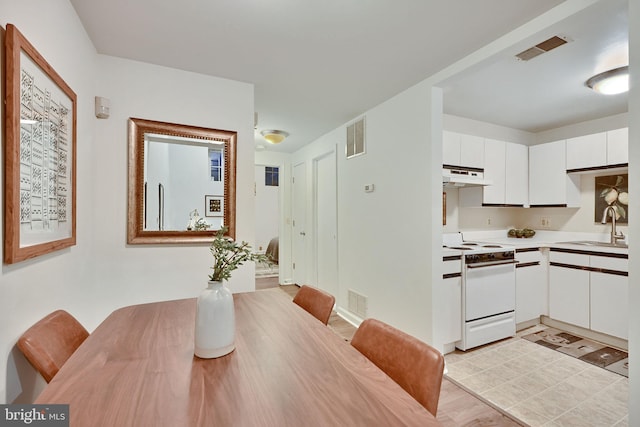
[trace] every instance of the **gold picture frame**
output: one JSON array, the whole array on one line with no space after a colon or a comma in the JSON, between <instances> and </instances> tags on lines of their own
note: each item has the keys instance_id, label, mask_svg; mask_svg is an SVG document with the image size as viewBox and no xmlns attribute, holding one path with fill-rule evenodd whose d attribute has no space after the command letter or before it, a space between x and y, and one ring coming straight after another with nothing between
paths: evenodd
<instances>
[{"instance_id":1,"label":"gold picture frame","mask_svg":"<svg viewBox=\"0 0 640 427\"><path fill-rule=\"evenodd\" d=\"M72 246L76 244L76 135L77 97L73 91L14 25L7 24L5 38L6 91L5 128L5 177L4 262L8 265Z\"/></svg>"}]
</instances>

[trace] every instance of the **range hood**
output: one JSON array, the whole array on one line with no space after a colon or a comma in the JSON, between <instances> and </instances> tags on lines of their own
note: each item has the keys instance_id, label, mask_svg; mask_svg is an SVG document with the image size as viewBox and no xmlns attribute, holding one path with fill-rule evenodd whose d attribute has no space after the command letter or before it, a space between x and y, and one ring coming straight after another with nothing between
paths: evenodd
<instances>
[{"instance_id":1,"label":"range hood","mask_svg":"<svg viewBox=\"0 0 640 427\"><path fill-rule=\"evenodd\" d=\"M484 170L482 169L459 167L452 167L444 165L442 170L443 182L443 187L448 188L471 187L476 186L476 187L489 185L493 182L484 179Z\"/></svg>"}]
</instances>

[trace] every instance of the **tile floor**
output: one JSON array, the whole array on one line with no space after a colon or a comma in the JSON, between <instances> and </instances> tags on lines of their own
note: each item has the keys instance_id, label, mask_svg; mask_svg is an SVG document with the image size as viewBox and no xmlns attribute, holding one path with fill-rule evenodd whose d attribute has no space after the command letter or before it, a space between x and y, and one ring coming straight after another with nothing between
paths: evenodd
<instances>
[{"instance_id":1,"label":"tile floor","mask_svg":"<svg viewBox=\"0 0 640 427\"><path fill-rule=\"evenodd\" d=\"M563 426L598 427L611 426L620 427L628 425L628 378L524 339L521 337L546 329L542 324L519 332L516 337L464 352L456 351L445 356L448 378L530 426L559 427Z\"/></svg>"}]
</instances>

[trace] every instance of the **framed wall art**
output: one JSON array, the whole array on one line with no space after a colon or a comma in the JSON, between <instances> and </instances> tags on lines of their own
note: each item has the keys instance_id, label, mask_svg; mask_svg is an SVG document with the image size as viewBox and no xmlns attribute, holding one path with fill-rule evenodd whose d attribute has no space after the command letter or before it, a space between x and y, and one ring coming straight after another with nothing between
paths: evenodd
<instances>
[{"instance_id":1,"label":"framed wall art","mask_svg":"<svg viewBox=\"0 0 640 427\"><path fill-rule=\"evenodd\" d=\"M76 95L73 91L13 24L7 24L5 38L6 91L5 126L5 171L4 262L10 264L76 245Z\"/></svg>"},{"instance_id":2,"label":"framed wall art","mask_svg":"<svg viewBox=\"0 0 640 427\"><path fill-rule=\"evenodd\" d=\"M223 196L209 195L205 195L205 217L222 217L224 212L224 205L223 207L224 198Z\"/></svg>"},{"instance_id":3,"label":"framed wall art","mask_svg":"<svg viewBox=\"0 0 640 427\"><path fill-rule=\"evenodd\" d=\"M616 223L628 224L628 174L615 175L595 177L594 221L597 223L611 222L611 213L606 211L610 205L616 214Z\"/></svg>"}]
</instances>

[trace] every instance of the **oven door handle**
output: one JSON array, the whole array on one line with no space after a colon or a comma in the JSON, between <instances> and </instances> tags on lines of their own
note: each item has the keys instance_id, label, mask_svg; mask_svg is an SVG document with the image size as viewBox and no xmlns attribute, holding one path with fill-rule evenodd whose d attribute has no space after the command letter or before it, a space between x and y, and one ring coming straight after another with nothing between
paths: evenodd
<instances>
[{"instance_id":1,"label":"oven door handle","mask_svg":"<svg viewBox=\"0 0 640 427\"><path fill-rule=\"evenodd\" d=\"M516 260L506 260L502 261L492 261L479 263L471 264L466 264L466 267L471 269L476 268L488 267L495 266L512 264L516 264L519 262Z\"/></svg>"}]
</instances>

